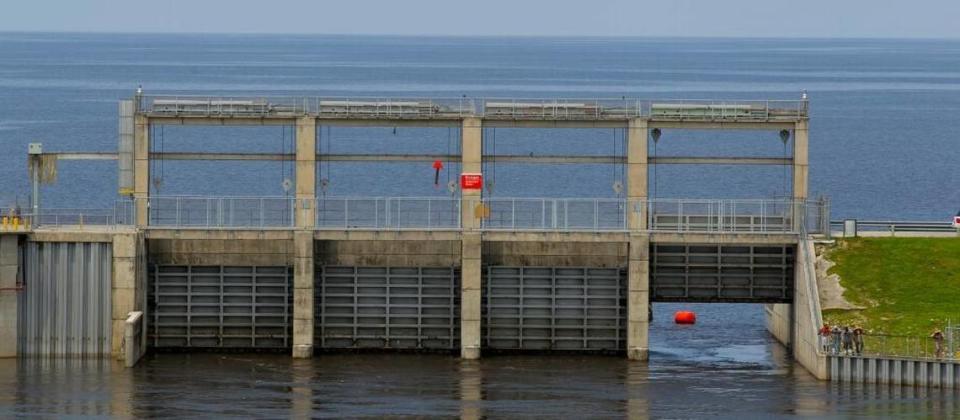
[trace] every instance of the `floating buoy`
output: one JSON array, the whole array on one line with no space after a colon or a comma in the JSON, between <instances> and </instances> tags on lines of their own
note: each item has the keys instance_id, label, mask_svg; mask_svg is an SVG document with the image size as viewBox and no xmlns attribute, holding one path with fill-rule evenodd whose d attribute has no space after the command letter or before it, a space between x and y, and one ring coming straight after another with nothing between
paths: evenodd
<instances>
[{"instance_id":1,"label":"floating buoy","mask_svg":"<svg viewBox=\"0 0 960 420\"><path fill-rule=\"evenodd\" d=\"M696 320L696 314L691 311L677 311L675 314L675 324L690 325L695 324Z\"/></svg>"}]
</instances>

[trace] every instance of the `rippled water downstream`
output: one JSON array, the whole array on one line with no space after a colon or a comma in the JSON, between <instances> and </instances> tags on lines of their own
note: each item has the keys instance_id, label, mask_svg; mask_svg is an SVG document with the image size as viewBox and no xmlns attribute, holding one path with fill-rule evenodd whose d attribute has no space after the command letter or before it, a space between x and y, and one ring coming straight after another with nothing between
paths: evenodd
<instances>
[{"instance_id":1,"label":"rippled water downstream","mask_svg":"<svg viewBox=\"0 0 960 420\"><path fill-rule=\"evenodd\" d=\"M950 418L960 410L956 391L947 391L879 386L840 386L815 380L785 354L784 348L771 339L762 326L762 307L754 305L683 305L699 312L699 323L692 327L674 327L670 315L682 305L656 304L651 337L653 350L649 364L633 363L614 356L489 355L474 363L446 355L366 354L321 354L311 360L294 360L283 354L153 354L128 371L109 361L55 360L0 361L0 417L23 415L96 417L118 415L191 417L225 415L245 417L350 417L354 416L483 417L644 417L693 418L707 416L744 417L815 416L890 416L906 418Z\"/></svg>"}]
</instances>

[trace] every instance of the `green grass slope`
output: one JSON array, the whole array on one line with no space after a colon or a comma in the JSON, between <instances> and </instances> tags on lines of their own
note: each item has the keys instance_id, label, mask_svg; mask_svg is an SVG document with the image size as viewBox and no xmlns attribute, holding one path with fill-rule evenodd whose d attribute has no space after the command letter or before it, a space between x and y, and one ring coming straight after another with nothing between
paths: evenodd
<instances>
[{"instance_id":1,"label":"green grass slope","mask_svg":"<svg viewBox=\"0 0 960 420\"><path fill-rule=\"evenodd\" d=\"M948 319L960 324L960 239L950 238L860 238L838 241L838 245L827 251L827 258L837 263L829 272L838 274L845 289L844 297L850 302L865 309L858 310L825 310L824 317L827 323L844 325L861 324L869 333L916 336L928 336L934 328L944 328Z\"/></svg>"}]
</instances>

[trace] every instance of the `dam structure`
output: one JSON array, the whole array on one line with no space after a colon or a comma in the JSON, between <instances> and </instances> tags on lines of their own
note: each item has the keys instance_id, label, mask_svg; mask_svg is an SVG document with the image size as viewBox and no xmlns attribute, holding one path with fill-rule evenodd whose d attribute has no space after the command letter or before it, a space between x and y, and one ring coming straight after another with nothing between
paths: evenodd
<instances>
[{"instance_id":1,"label":"dam structure","mask_svg":"<svg viewBox=\"0 0 960 420\"><path fill-rule=\"evenodd\" d=\"M121 202L100 220L57 214L38 205L21 215L27 226L3 230L0 245L3 323L0 327L0 355L113 356L131 365L148 349L279 349L305 359L323 351L365 349L451 352L472 360L489 351L611 352L647 361L650 306L653 302L767 303L768 328L818 377L826 378L823 357L816 355L815 331L819 320L809 282L809 235L829 233L829 204L808 198L808 99L785 101L682 101L533 99L236 98L137 94L119 104L119 145L116 153L43 151L39 145L29 151L34 176L61 160L117 160ZM284 161L295 165L288 197L185 197L157 195L151 185L151 162L157 160ZM621 199L491 197L484 193L485 160L531 164L622 164L626 173ZM320 193L317 162L435 162L457 162L461 172L448 197L335 197ZM656 165L775 165L790 168L792 189L789 197L748 199L650 198L648 174ZM157 126L291 126L295 148L289 153L199 153L158 150L150 145ZM459 135L459 154L330 154L319 149L322 127L423 127L451 130ZM624 133L624 155L485 155L489 130L496 129L613 129ZM651 145L674 130L768 131L772 142L792 143L792 154L780 157L650 156Z\"/></svg>"}]
</instances>

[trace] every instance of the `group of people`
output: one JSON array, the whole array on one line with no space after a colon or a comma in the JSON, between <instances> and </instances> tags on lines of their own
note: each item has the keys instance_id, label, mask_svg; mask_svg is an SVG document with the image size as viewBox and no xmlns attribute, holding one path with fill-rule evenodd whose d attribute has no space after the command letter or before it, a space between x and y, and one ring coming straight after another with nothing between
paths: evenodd
<instances>
[{"instance_id":1,"label":"group of people","mask_svg":"<svg viewBox=\"0 0 960 420\"><path fill-rule=\"evenodd\" d=\"M820 346L823 352L830 354L843 355L861 355L864 347L864 330L859 326L855 326L851 327L847 326L831 326L824 324L819 331Z\"/></svg>"},{"instance_id":2,"label":"group of people","mask_svg":"<svg viewBox=\"0 0 960 420\"><path fill-rule=\"evenodd\" d=\"M836 355L854 355L858 356L862 354L864 346L864 330L859 326L847 327L849 326L830 326L825 324L818 330L819 345L824 353ZM935 357L939 359L944 357L945 351L945 337L941 330L936 329L929 337L933 339L935 346Z\"/></svg>"}]
</instances>

